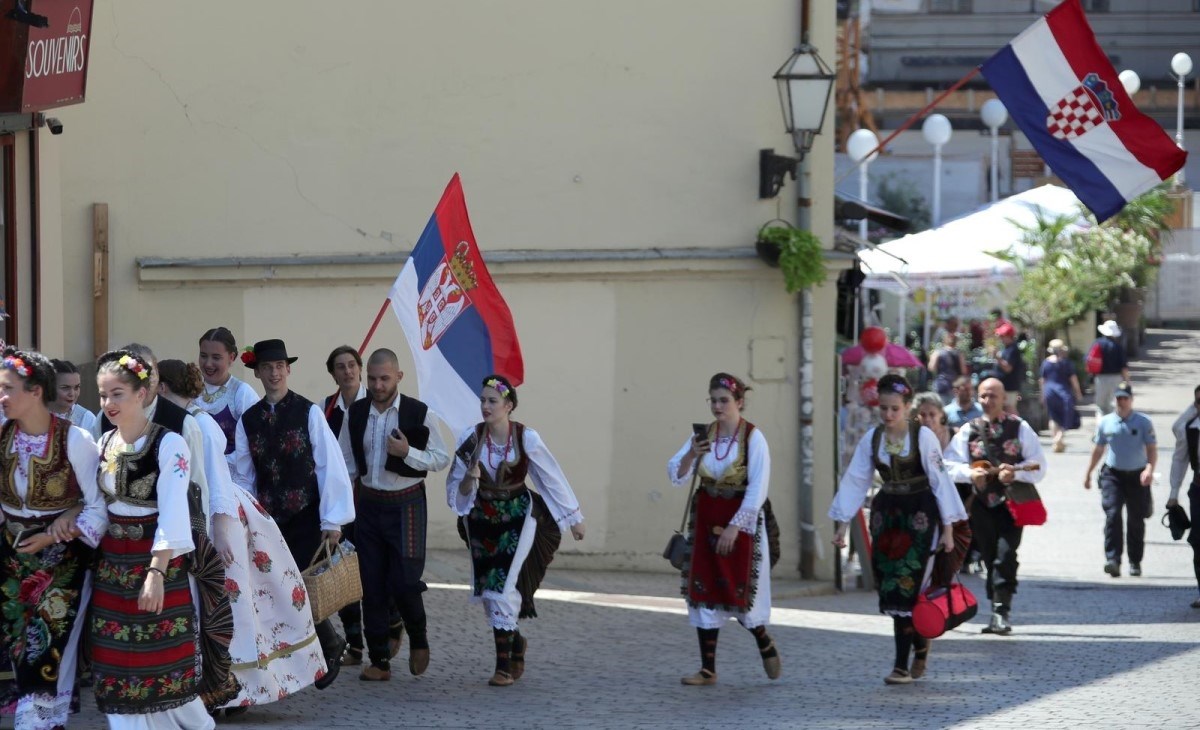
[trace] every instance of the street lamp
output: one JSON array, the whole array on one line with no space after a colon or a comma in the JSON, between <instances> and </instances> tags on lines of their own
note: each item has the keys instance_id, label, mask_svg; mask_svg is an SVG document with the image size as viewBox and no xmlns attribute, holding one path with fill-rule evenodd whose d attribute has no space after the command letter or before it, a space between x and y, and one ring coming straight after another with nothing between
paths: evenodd
<instances>
[{"instance_id":1,"label":"street lamp","mask_svg":"<svg viewBox=\"0 0 1200 730\"><path fill-rule=\"evenodd\" d=\"M1176 143L1180 148L1184 149L1183 127L1184 123L1184 91L1185 77L1191 73L1193 66L1191 58L1188 54L1181 52L1174 55L1171 60L1171 68L1177 79L1178 92L1177 115L1177 124ZM1176 185L1182 185L1184 181L1184 172L1182 166L1176 174Z\"/></svg>"},{"instance_id":2,"label":"street lamp","mask_svg":"<svg viewBox=\"0 0 1200 730\"><path fill-rule=\"evenodd\" d=\"M1128 69L1122 71L1118 76L1119 80L1122 84L1127 94L1132 97L1139 92L1141 80L1136 71Z\"/></svg>"},{"instance_id":3,"label":"street lamp","mask_svg":"<svg viewBox=\"0 0 1200 730\"><path fill-rule=\"evenodd\" d=\"M952 127L948 118L941 114L933 114L926 118L922 127L922 133L926 141L934 146L934 167L932 213L932 224L935 228L940 225L941 219L941 149L950 140L952 133Z\"/></svg>"},{"instance_id":4,"label":"street lamp","mask_svg":"<svg viewBox=\"0 0 1200 730\"><path fill-rule=\"evenodd\" d=\"M1006 122L1008 115L1006 108L999 99L993 98L985 102L981 108L981 118L985 126L990 129L991 137L991 168L990 173L991 201L995 203L998 199L999 169L999 153L998 136L999 128Z\"/></svg>"},{"instance_id":5,"label":"street lamp","mask_svg":"<svg viewBox=\"0 0 1200 730\"><path fill-rule=\"evenodd\" d=\"M792 137L797 158L775 155L773 149L760 150L760 198L774 198L783 184L783 177L790 173L795 180L796 166L812 148L814 135L821 133L836 75L812 45L801 44L774 74L777 85L786 130Z\"/></svg>"},{"instance_id":6,"label":"street lamp","mask_svg":"<svg viewBox=\"0 0 1200 730\"><path fill-rule=\"evenodd\" d=\"M864 206L868 203L869 175L869 165L879 154L875 151L879 142L877 135L869 129L858 129L849 136L846 145L846 149L849 156L859 167L859 199ZM867 237L868 219L864 213L859 225L859 237L865 241Z\"/></svg>"}]
</instances>

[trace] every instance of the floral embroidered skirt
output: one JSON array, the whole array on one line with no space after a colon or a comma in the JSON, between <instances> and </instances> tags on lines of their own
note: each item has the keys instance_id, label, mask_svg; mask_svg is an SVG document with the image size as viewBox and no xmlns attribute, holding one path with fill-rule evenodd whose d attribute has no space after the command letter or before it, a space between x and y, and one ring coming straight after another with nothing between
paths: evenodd
<instances>
[{"instance_id":1,"label":"floral embroidered skirt","mask_svg":"<svg viewBox=\"0 0 1200 730\"><path fill-rule=\"evenodd\" d=\"M234 673L241 685L241 692L227 707L270 703L284 698L312 684L326 672L326 665L315 633L310 604L299 569L278 527L251 494L237 487L233 492L239 503L238 521L230 538L234 554L233 564L226 566L225 587L233 612L233 640L229 648Z\"/></svg>"},{"instance_id":2,"label":"floral embroidered skirt","mask_svg":"<svg viewBox=\"0 0 1200 730\"><path fill-rule=\"evenodd\" d=\"M101 556L97 570L89 622L95 697L100 710L106 714L147 714L179 708L198 699L199 647L196 614L185 556L174 557L169 563L163 583L163 608L159 615L141 611L136 604L147 573L156 523L155 519L118 517L110 514L110 530L101 543ZM127 527L139 525L138 540L130 536L114 537L113 526Z\"/></svg>"},{"instance_id":3,"label":"floral embroidered skirt","mask_svg":"<svg viewBox=\"0 0 1200 730\"><path fill-rule=\"evenodd\" d=\"M73 703L77 712L76 666L83 621L81 608L87 601L91 588L88 571L94 550L78 540L52 545L35 554L17 554L11 541L16 537L6 529L0 542L0 591L3 595L0 616L0 644L3 648L3 668L12 672L12 679L0 682L0 704L8 715L15 713L15 727L41 730L66 725Z\"/></svg>"},{"instance_id":4,"label":"floral embroidered skirt","mask_svg":"<svg viewBox=\"0 0 1200 730\"><path fill-rule=\"evenodd\" d=\"M689 525L689 560L683 571L686 581L685 592L689 606L740 612L746 612L753 603L761 555L756 554L759 543L757 534L753 536L739 531L732 550L728 555L717 555L716 548L719 538L741 506L745 495L744 491L715 492L700 488L696 493L691 506Z\"/></svg>"},{"instance_id":5,"label":"floral embroidered skirt","mask_svg":"<svg viewBox=\"0 0 1200 730\"><path fill-rule=\"evenodd\" d=\"M910 615L918 595L940 520L936 499L930 488L916 493L900 495L878 492L871 502L870 530L872 541L872 568L879 596L880 613L894 615Z\"/></svg>"},{"instance_id":6,"label":"floral embroidered skirt","mask_svg":"<svg viewBox=\"0 0 1200 730\"><path fill-rule=\"evenodd\" d=\"M561 531L551 516L541 496L524 488L507 499L486 500L478 499L468 515L459 521L460 535L470 548L473 573L472 590L475 597L502 597L509 583L510 573L517 571L516 587L521 597L520 619L536 617L534 595L561 541ZM527 515L531 515L537 525L532 547L522 561L516 562L518 546Z\"/></svg>"}]
</instances>

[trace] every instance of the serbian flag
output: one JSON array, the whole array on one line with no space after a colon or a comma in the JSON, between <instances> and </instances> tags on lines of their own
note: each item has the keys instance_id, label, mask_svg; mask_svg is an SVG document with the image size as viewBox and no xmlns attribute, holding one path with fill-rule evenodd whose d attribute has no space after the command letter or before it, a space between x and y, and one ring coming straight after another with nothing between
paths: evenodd
<instances>
[{"instance_id":1,"label":"serbian flag","mask_svg":"<svg viewBox=\"0 0 1200 730\"><path fill-rule=\"evenodd\" d=\"M1183 166L1187 156L1155 121L1138 111L1118 79L1118 75L1097 42L1078 0L1065 0L983 64L981 69L1017 124L1055 174L1061 179L1102 222L1121 210L1127 202L1171 176Z\"/></svg>"},{"instance_id":2,"label":"serbian flag","mask_svg":"<svg viewBox=\"0 0 1200 730\"><path fill-rule=\"evenodd\" d=\"M480 421L479 395L484 377L493 373L502 374L516 386L523 381L523 361L511 313L492 280L483 261L470 225L460 178L455 174L388 295L408 341L417 370L419 397L453 429L455 434Z\"/></svg>"}]
</instances>

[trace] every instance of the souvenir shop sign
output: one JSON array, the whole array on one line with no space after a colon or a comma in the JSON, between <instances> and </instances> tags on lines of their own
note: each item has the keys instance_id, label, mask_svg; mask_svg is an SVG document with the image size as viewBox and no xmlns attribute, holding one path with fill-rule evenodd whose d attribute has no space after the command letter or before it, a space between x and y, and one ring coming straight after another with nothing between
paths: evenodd
<instances>
[{"instance_id":1,"label":"souvenir shop sign","mask_svg":"<svg viewBox=\"0 0 1200 730\"><path fill-rule=\"evenodd\" d=\"M0 113L30 113L83 102L86 88L93 8L93 0L27 0L25 19L44 17L47 22L45 28L0 14ZM4 2L0 9L6 12L14 6Z\"/></svg>"}]
</instances>

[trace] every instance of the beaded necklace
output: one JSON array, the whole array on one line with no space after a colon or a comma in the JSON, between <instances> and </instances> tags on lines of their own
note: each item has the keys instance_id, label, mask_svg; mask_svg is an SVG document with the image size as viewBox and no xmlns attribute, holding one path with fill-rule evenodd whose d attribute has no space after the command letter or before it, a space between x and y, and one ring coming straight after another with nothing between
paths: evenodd
<instances>
[{"instance_id":1,"label":"beaded necklace","mask_svg":"<svg viewBox=\"0 0 1200 730\"><path fill-rule=\"evenodd\" d=\"M490 436L490 430L485 430L485 444L487 447L487 462L494 475L501 464L505 461L512 446L512 437L513 429L511 421L509 421L507 439L503 450L493 443ZM493 454L499 454L501 458L499 462L493 464L492 457Z\"/></svg>"},{"instance_id":2,"label":"beaded necklace","mask_svg":"<svg viewBox=\"0 0 1200 730\"><path fill-rule=\"evenodd\" d=\"M737 442L744 423L744 419L739 418L739 421L732 436L728 437L717 437L713 447L713 452L714 458L718 461L724 461L729 455L733 447ZM724 455L719 452L720 442L728 440Z\"/></svg>"},{"instance_id":3,"label":"beaded necklace","mask_svg":"<svg viewBox=\"0 0 1200 730\"><path fill-rule=\"evenodd\" d=\"M218 400L227 392L228 386L232 379L233 378L228 378L225 384L220 385L217 390L210 393L208 391L208 385L206 382L201 398L206 404L212 404Z\"/></svg>"}]
</instances>

